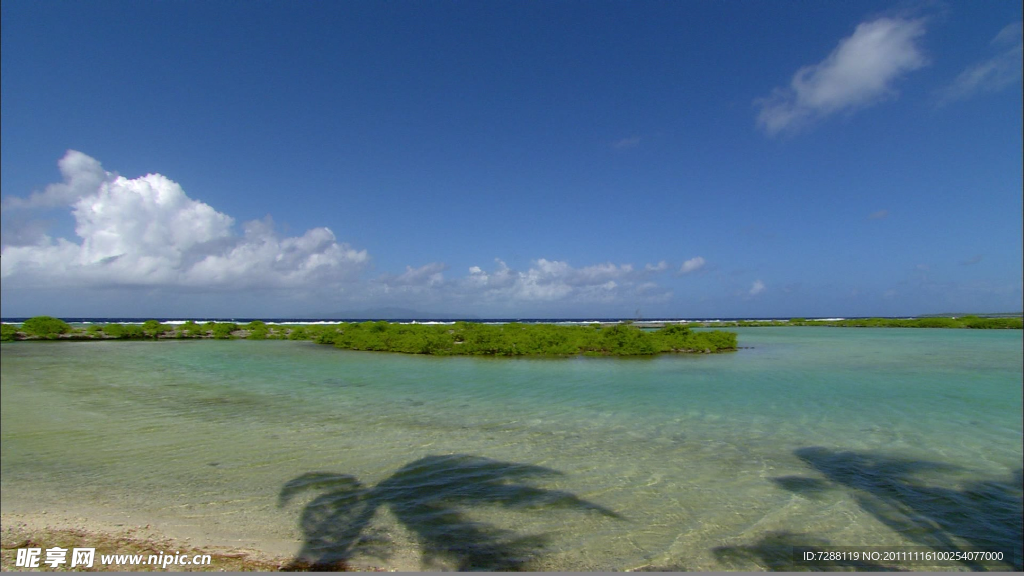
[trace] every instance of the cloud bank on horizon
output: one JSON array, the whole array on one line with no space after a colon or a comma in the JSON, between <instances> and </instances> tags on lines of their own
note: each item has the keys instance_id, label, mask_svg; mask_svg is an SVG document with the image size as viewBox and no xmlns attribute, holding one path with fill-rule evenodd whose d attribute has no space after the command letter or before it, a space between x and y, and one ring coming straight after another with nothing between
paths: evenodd
<instances>
[{"instance_id":1,"label":"cloud bank on horizon","mask_svg":"<svg viewBox=\"0 0 1024 576\"><path fill-rule=\"evenodd\" d=\"M51 286L151 286L214 289L230 289L260 287L295 288L318 282L334 284L351 279L365 267L369 258L367 253L337 242L329 228L315 228L298 237L279 237L270 221L245 223L243 235L233 233L234 219L202 202L189 198L177 183L157 173L130 179L105 171L99 161L72 149L58 163L64 180L26 198L10 197L4 201L4 210L32 208L70 208L80 243L41 234L31 244L4 246L0 263L0 278L19 287Z\"/></svg>"},{"instance_id":2,"label":"cloud bank on horizon","mask_svg":"<svg viewBox=\"0 0 1024 576\"><path fill-rule=\"evenodd\" d=\"M44 208L70 209L79 241L51 237L42 231L3 245L0 272L5 288L112 288L141 287L190 290L196 292L282 289L307 294L346 294L351 301L376 303L395 297L466 303L555 302L570 300L575 302L612 303L627 297L633 302L665 302L673 294L650 279L669 268L665 261L639 269L630 264L604 263L576 268L565 262L538 258L527 270L514 270L497 257L492 271L473 265L463 277L448 279L444 274L449 267L442 262L432 262L419 267L408 266L403 273L366 278L372 260L368 252L339 241L329 227L312 228L300 236L281 237L270 218L243 223L241 235L235 232L235 219L198 200L190 198L176 182L156 172L132 179L106 171L98 160L72 149L57 163L64 180L26 197L5 197L4 212ZM699 255L682 264L685 273L705 265Z\"/></svg>"}]
</instances>

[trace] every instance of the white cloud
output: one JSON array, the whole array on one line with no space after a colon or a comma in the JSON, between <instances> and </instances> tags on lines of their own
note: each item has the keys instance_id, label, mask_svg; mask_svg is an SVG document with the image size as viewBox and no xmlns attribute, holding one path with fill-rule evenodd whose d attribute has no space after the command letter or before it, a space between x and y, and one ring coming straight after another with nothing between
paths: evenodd
<instances>
[{"instance_id":1,"label":"white cloud","mask_svg":"<svg viewBox=\"0 0 1024 576\"><path fill-rule=\"evenodd\" d=\"M872 213L867 217L870 219L883 219L889 217L889 211L886 209L882 209Z\"/></svg>"},{"instance_id":2,"label":"white cloud","mask_svg":"<svg viewBox=\"0 0 1024 576\"><path fill-rule=\"evenodd\" d=\"M445 264L440 262L433 262L417 268L410 266L406 266L406 272L397 276L387 276L382 280L384 284L391 286L409 286L413 287L430 286L438 286L444 283L443 272L449 267Z\"/></svg>"},{"instance_id":3,"label":"white cloud","mask_svg":"<svg viewBox=\"0 0 1024 576\"><path fill-rule=\"evenodd\" d=\"M704 267L706 263L704 257L697 256L684 262L680 270L680 274L688 274Z\"/></svg>"},{"instance_id":4,"label":"white cloud","mask_svg":"<svg viewBox=\"0 0 1024 576\"><path fill-rule=\"evenodd\" d=\"M0 232L0 245L5 246L20 246L36 244L46 240L46 232L50 225L46 221L38 220L24 220L9 218L5 213Z\"/></svg>"},{"instance_id":5,"label":"white cloud","mask_svg":"<svg viewBox=\"0 0 1024 576\"><path fill-rule=\"evenodd\" d=\"M469 268L469 274L462 282L463 296L470 299L488 301L550 302L569 300L576 302L610 302L629 296L643 296L647 298L662 298L665 290L658 291L656 283L637 283L641 275L631 264L618 265L606 263L577 268L563 261L553 261L542 258L534 261L528 270L518 271L509 268L505 262L496 259L497 269L490 273L477 266Z\"/></svg>"},{"instance_id":6,"label":"white cloud","mask_svg":"<svg viewBox=\"0 0 1024 576\"><path fill-rule=\"evenodd\" d=\"M995 92L1020 82L1024 50L1024 42L1022 42L1022 26L1020 22L1004 27L991 42L993 46L1003 48L1001 52L990 58L972 65L960 73L950 85L937 92L937 106L943 106L958 101L968 99L979 94Z\"/></svg>"},{"instance_id":7,"label":"white cloud","mask_svg":"<svg viewBox=\"0 0 1024 576\"><path fill-rule=\"evenodd\" d=\"M752 286L748 293L751 296L755 296L759 294L765 290L766 286L760 279L754 281Z\"/></svg>"},{"instance_id":8,"label":"white cloud","mask_svg":"<svg viewBox=\"0 0 1024 576\"><path fill-rule=\"evenodd\" d=\"M802 67L794 75L788 88L776 88L770 96L755 102L761 109L757 119L758 125L771 135L798 128L810 122L844 110L856 110L897 94L892 85L905 74L924 66L928 62L918 46L918 40L925 32L924 21L893 18L880 18L876 20L859 24L851 36L843 39L832 53L820 63Z\"/></svg>"},{"instance_id":9,"label":"white cloud","mask_svg":"<svg viewBox=\"0 0 1024 576\"><path fill-rule=\"evenodd\" d=\"M15 197L7 197L3 203L3 208L46 208L70 206L82 197L96 192L100 185L116 176L105 171L97 160L75 150L68 150L63 158L57 162L64 181L47 186L42 192L35 191L26 199Z\"/></svg>"},{"instance_id":10,"label":"white cloud","mask_svg":"<svg viewBox=\"0 0 1024 576\"><path fill-rule=\"evenodd\" d=\"M177 183L158 173L130 179L105 171L97 160L71 150L59 163L64 181L24 198L5 198L4 223L0 272L6 297L17 292L19 300L44 292L62 296L40 296L40 302L77 294L118 307L123 296L145 293L155 310L164 305L189 309L219 301L218 306L242 306L260 313L268 306L293 313L349 305L456 306L468 311L486 308L511 312L544 309L551 306L568 309L586 305L620 307L669 302L673 292L649 279L670 267L666 261L635 268L633 264L600 263L578 267L563 261L539 258L523 270L514 270L498 258L490 271L473 265L465 276L447 279L443 261L407 267L404 272L365 279L369 255L339 242L329 228L315 227L298 236L281 236L270 218L238 224L234 218L201 201L189 197ZM30 219L26 209L64 207L74 219L76 236L69 238L48 237L45 222ZM287 288L269 301L260 289ZM699 257L688 265L704 264Z\"/></svg>"},{"instance_id":11,"label":"white cloud","mask_svg":"<svg viewBox=\"0 0 1024 576\"><path fill-rule=\"evenodd\" d=\"M158 173L129 179L103 171L98 161L79 152L69 151L59 164L65 180L25 199L9 198L12 207L71 206L79 242L41 236L33 246L3 246L0 274L6 284L20 287L41 286L174 286L201 289L227 289L261 287L298 287L331 284L353 278L369 260L368 254L338 243L328 228L315 228L298 237L279 237L270 220L245 223L242 237L233 232L234 219L204 203L188 197L178 184Z\"/></svg>"},{"instance_id":12,"label":"white cloud","mask_svg":"<svg viewBox=\"0 0 1024 576\"><path fill-rule=\"evenodd\" d=\"M1006 26L996 35L990 43L994 46L1019 46L1022 42L1022 37L1024 37L1024 23L1020 22L1016 22Z\"/></svg>"},{"instance_id":13,"label":"white cloud","mask_svg":"<svg viewBox=\"0 0 1024 576\"><path fill-rule=\"evenodd\" d=\"M620 150L635 148L640 145L641 139L639 136L634 136L632 137L624 138L612 143L612 148Z\"/></svg>"}]
</instances>

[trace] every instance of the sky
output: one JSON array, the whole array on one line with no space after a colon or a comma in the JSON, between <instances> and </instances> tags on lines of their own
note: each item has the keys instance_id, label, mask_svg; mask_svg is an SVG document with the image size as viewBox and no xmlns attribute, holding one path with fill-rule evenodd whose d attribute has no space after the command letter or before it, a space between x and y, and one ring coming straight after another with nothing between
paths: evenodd
<instances>
[{"instance_id":1,"label":"sky","mask_svg":"<svg viewBox=\"0 0 1024 576\"><path fill-rule=\"evenodd\" d=\"M1 316L130 317L293 317L398 308L490 318L896 316L951 312L1001 312L1022 310L1022 5L1006 1L908 2L492 1L47 1L5 0L0 6L0 193L2 197Z\"/></svg>"}]
</instances>

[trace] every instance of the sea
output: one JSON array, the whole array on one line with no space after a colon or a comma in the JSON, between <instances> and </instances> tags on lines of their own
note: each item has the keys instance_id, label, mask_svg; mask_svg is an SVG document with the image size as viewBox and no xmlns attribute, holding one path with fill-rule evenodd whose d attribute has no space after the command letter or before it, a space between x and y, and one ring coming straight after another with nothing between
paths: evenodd
<instances>
[{"instance_id":1,"label":"sea","mask_svg":"<svg viewBox=\"0 0 1024 576\"><path fill-rule=\"evenodd\" d=\"M821 569L1021 570L1024 344L1020 330L961 330L885 328L761 327L736 329L742 349L730 353L629 358L522 358L438 357L341 350L300 340L4 342L0 348L1 511L149 526L163 534L212 545L251 548L321 566L407 570L584 571L803 570L824 552L843 551ZM940 552L951 561L921 560L925 551Z\"/></svg>"}]
</instances>

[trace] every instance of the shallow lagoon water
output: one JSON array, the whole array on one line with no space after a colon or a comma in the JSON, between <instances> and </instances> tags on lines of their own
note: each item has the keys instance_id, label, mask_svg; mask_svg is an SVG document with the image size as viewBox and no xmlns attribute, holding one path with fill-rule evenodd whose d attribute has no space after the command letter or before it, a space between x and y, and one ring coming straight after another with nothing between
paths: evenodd
<instances>
[{"instance_id":1,"label":"shallow lagoon water","mask_svg":"<svg viewBox=\"0 0 1024 576\"><path fill-rule=\"evenodd\" d=\"M58 511L69 514L128 514L169 532L319 560L410 569L622 570L645 567L683 570L793 568L785 545L1014 547L1020 567L1022 434L1022 333L1014 331L778 327L738 329L743 350L719 355L665 355L651 359L593 358L543 359L443 358L343 351L303 341L9 342L2 346L2 476L4 512Z\"/></svg>"}]
</instances>

